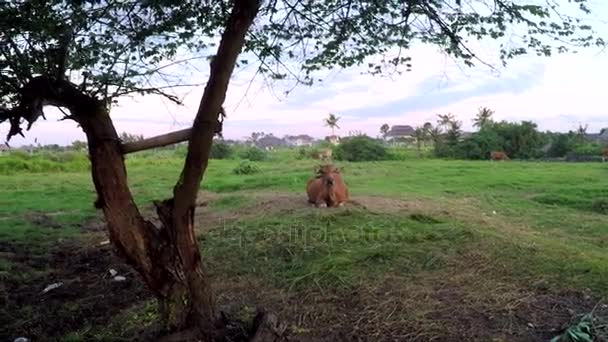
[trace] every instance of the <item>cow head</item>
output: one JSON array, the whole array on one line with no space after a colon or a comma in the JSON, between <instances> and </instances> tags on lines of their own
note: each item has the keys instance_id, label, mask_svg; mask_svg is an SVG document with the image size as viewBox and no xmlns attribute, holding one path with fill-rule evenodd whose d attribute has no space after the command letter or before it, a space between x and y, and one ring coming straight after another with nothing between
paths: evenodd
<instances>
[{"instance_id":1,"label":"cow head","mask_svg":"<svg viewBox=\"0 0 608 342\"><path fill-rule=\"evenodd\" d=\"M316 177L322 179L324 185L329 187L334 185L334 176L340 173L340 170L332 165L328 164L324 165L322 165L318 168L316 173Z\"/></svg>"}]
</instances>

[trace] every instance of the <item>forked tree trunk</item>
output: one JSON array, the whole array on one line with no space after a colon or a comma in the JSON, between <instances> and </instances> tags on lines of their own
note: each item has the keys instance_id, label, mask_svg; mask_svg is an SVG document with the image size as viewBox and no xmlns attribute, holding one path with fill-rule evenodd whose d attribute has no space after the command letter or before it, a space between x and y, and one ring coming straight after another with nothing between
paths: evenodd
<instances>
[{"instance_id":1,"label":"forked tree trunk","mask_svg":"<svg viewBox=\"0 0 608 342\"><path fill-rule=\"evenodd\" d=\"M210 75L190 135L187 155L183 170L173 192L173 199L155 202L158 215L162 223L159 228L144 219L135 204L127 182L127 175L120 140L104 103L85 94L73 84L67 81L43 77L34 78L23 90L19 110L27 115L41 112L43 104L51 104L68 108L74 120L79 123L87 136L94 184L98 196L96 207L103 210L111 241L127 262L135 268L158 299L162 325L167 333L197 327L203 340L221 339L213 298L209 280L205 275L194 227L195 202L203 174L206 168L213 137L219 124L218 117L237 58L244 44L245 36L258 11L261 0L235 0L233 9L224 32L215 58L211 65Z\"/></svg>"},{"instance_id":2,"label":"forked tree trunk","mask_svg":"<svg viewBox=\"0 0 608 342\"><path fill-rule=\"evenodd\" d=\"M117 250L138 272L159 300L159 309L163 327L166 332L184 329L195 324L194 317L196 312L199 317L206 314L206 320L196 320L203 331L212 331L215 318L207 279L202 279L200 288L210 294L205 298L191 299L186 274L171 232L175 231L172 221L165 218L172 214L166 205L159 206L159 215L162 223L161 228L144 219L134 201L128 186L126 169L118 136L104 104L99 101L80 94L75 105L70 106L70 110L87 135L91 165L92 176L98 197L95 206L102 209L107 223L110 239ZM63 89L65 95L67 86L63 85L54 89Z\"/></svg>"}]
</instances>

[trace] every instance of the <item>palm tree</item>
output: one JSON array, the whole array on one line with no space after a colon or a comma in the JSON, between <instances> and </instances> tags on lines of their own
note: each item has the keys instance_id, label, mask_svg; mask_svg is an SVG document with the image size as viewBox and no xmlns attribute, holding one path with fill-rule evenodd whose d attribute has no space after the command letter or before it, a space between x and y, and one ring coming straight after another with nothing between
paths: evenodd
<instances>
[{"instance_id":1,"label":"palm tree","mask_svg":"<svg viewBox=\"0 0 608 342\"><path fill-rule=\"evenodd\" d=\"M259 140L260 139L265 136L265 133L263 132L252 132L250 137L247 138L248 141L254 145L256 145Z\"/></svg>"},{"instance_id":2,"label":"palm tree","mask_svg":"<svg viewBox=\"0 0 608 342\"><path fill-rule=\"evenodd\" d=\"M382 135L383 139L387 139L386 138L390 129L389 125L386 123L380 127L380 131Z\"/></svg>"},{"instance_id":3,"label":"palm tree","mask_svg":"<svg viewBox=\"0 0 608 342\"><path fill-rule=\"evenodd\" d=\"M329 118L324 119L325 126L327 126L331 128L332 130L332 136L335 136L335 128L340 128L337 123L339 121L340 117L337 117L335 114L331 113L330 113L328 117Z\"/></svg>"},{"instance_id":4,"label":"palm tree","mask_svg":"<svg viewBox=\"0 0 608 342\"><path fill-rule=\"evenodd\" d=\"M421 154L422 146L424 142L427 138L427 130L424 126L422 127L418 126L414 131L414 136L416 140L416 144L418 153L418 157L421 157Z\"/></svg>"},{"instance_id":5,"label":"palm tree","mask_svg":"<svg viewBox=\"0 0 608 342\"><path fill-rule=\"evenodd\" d=\"M429 122L425 122L423 126L423 129L427 132L425 133L429 133L433 128L432 124Z\"/></svg>"},{"instance_id":6,"label":"palm tree","mask_svg":"<svg viewBox=\"0 0 608 342\"><path fill-rule=\"evenodd\" d=\"M585 139L587 132L588 125L586 123L584 126L581 124L579 124L579 126L576 132L576 135L579 142L581 143L585 141Z\"/></svg>"},{"instance_id":7,"label":"palm tree","mask_svg":"<svg viewBox=\"0 0 608 342\"><path fill-rule=\"evenodd\" d=\"M577 134L581 135L582 136L586 135L587 129L588 129L588 125L587 124L583 126L582 124L579 124L579 126L577 130Z\"/></svg>"},{"instance_id":8,"label":"palm tree","mask_svg":"<svg viewBox=\"0 0 608 342\"><path fill-rule=\"evenodd\" d=\"M481 128L487 124L488 123L492 121L492 116L495 112L486 107L480 107L478 111L477 116L473 119L475 128L476 127Z\"/></svg>"},{"instance_id":9,"label":"palm tree","mask_svg":"<svg viewBox=\"0 0 608 342\"><path fill-rule=\"evenodd\" d=\"M428 134L431 139L432 139L435 144L436 144L440 141L441 137L441 129L437 126L432 128L428 131Z\"/></svg>"},{"instance_id":10,"label":"palm tree","mask_svg":"<svg viewBox=\"0 0 608 342\"><path fill-rule=\"evenodd\" d=\"M437 122L439 127L449 128L451 124L455 119L455 117L453 114L449 113L447 114L437 114L438 118Z\"/></svg>"}]
</instances>

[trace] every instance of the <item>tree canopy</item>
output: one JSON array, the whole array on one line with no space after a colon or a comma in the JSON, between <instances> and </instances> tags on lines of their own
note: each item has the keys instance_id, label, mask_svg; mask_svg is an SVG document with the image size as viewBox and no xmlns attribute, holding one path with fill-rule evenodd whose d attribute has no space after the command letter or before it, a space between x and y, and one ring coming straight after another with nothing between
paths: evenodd
<instances>
[{"instance_id":1,"label":"tree canopy","mask_svg":"<svg viewBox=\"0 0 608 342\"><path fill-rule=\"evenodd\" d=\"M543 55L596 45L603 46L605 41L594 34L592 28L579 18L570 15L574 10L583 15L591 13L586 0L539 3L515 1L409 0L365 1L337 0L269 0L262 4L255 23L248 32L240 64L259 63L257 71L276 79L293 78L302 83L311 84L315 78L315 71L336 66L366 65L373 74L394 70L409 69L413 64L407 52L415 42L434 44L446 53L471 65L483 61L468 46L468 41L486 38L502 41L500 57L503 62L517 55L532 53ZM203 1L192 0L176 2L164 0L132 1L95 0L81 1L56 0L42 1L14 0L0 3L0 96L3 108L0 112L0 121L10 120L12 125L8 138L21 132L18 124L24 118L30 125L42 114L41 110L17 111L21 89L37 76L67 79L87 94L108 101L133 93L156 93L179 103L178 98L169 91L170 87L186 85L181 75L173 75L179 66L197 59L208 58L226 24L233 0ZM513 29L524 33L517 42L509 36ZM379 62L368 57L383 56Z\"/></svg>"}]
</instances>

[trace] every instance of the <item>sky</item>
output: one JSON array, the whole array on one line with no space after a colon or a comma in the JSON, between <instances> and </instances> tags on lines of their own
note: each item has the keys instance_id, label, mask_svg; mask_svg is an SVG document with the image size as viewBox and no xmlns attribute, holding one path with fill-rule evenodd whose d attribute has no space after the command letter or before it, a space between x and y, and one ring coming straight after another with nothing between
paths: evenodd
<instances>
[{"instance_id":1,"label":"sky","mask_svg":"<svg viewBox=\"0 0 608 342\"><path fill-rule=\"evenodd\" d=\"M338 135L345 136L359 131L377 137L381 124L418 126L428 121L435 123L437 114L453 113L462 122L464 131L473 131L472 120L479 107L484 106L495 111L494 119L511 121L530 120L536 122L541 130L562 131L575 130L579 124L588 125L588 133L597 132L608 125L608 109L606 105L606 81L608 77L608 52L596 48L581 50L576 54L555 55L551 57L523 56L510 61L505 68L498 63L496 42L483 42L470 42L469 46L485 61L493 65L494 69L481 65L470 68L442 54L434 46L417 44L408 52L412 59L412 71L383 77L363 74L366 69L356 68L328 71L321 74L323 81L310 87L300 85L285 96L285 91L291 89L292 84L282 83L268 84L259 75L254 78L252 67L237 70L232 78L224 106L228 116L224 124L224 137L228 139L244 139L253 132L261 131L279 136L298 134L307 134L319 138L331 134L331 130L323 125L323 120L330 112L340 116ZM185 104L177 106L164 99L153 96L124 98L112 108L111 115L118 131L151 136L189 127L197 110L204 85L176 91ZM85 134L71 121L58 121L62 114L54 108L44 108L48 120L36 122L25 138L16 137L11 140L11 147L32 143L68 145L75 140L85 140ZM601 36L608 37L608 4L597 0L590 3L593 13L587 20ZM202 84L206 81L208 73L203 70L193 76ZM9 127L4 123L0 128L0 136L5 137Z\"/></svg>"}]
</instances>

